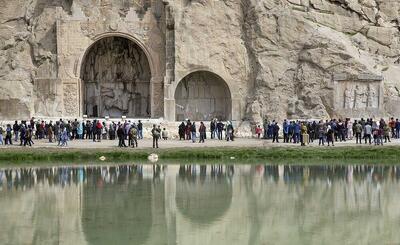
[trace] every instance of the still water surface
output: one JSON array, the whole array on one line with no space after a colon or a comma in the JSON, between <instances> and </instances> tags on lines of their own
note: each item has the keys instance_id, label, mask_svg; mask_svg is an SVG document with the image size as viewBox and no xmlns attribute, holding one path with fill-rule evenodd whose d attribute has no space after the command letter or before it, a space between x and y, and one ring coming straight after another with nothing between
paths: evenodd
<instances>
[{"instance_id":1,"label":"still water surface","mask_svg":"<svg viewBox=\"0 0 400 245\"><path fill-rule=\"evenodd\" d=\"M0 244L136 244L223 245L250 244L400 244L400 168L392 166L315 166L221 165L170 165L166 166L138 165L118 166L91 166L0 169Z\"/></svg>"}]
</instances>

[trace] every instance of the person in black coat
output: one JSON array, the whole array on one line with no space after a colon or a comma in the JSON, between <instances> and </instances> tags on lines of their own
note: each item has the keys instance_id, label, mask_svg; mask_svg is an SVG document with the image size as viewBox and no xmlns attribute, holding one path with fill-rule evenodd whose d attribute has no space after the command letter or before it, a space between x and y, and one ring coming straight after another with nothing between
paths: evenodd
<instances>
[{"instance_id":1,"label":"person in black coat","mask_svg":"<svg viewBox=\"0 0 400 245\"><path fill-rule=\"evenodd\" d=\"M179 140L185 140L185 131L186 127L183 121L179 126L178 128Z\"/></svg>"},{"instance_id":2,"label":"person in black coat","mask_svg":"<svg viewBox=\"0 0 400 245\"><path fill-rule=\"evenodd\" d=\"M117 136L119 140L119 142L118 146L121 147L127 147L125 143L125 137L124 130L122 125L120 125L117 130Z\"/></svg>"}]
</instances>

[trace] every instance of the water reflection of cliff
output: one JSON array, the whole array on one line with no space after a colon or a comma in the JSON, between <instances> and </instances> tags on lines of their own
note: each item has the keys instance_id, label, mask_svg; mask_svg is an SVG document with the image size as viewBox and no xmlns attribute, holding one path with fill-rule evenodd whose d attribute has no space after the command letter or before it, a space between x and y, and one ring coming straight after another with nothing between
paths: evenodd
<instances>
[{"instance_id":1,"label":"water reflection of cliff","mask_svg":"<svg viewBox=\"0 0 400 245\"><path fill-rule=\"evenodd\" d=\"M278 244L328 244L386 242L400 241L397 229L400 217L397 206L400 200L399 188L400 168L391 166L290 166L264 165L252 166L192 165L172 166L129 165L125 166L34 168L0 169L0 240L6 244L217 244L262 244L268 241Z\"/></svg>"}]
</instances>

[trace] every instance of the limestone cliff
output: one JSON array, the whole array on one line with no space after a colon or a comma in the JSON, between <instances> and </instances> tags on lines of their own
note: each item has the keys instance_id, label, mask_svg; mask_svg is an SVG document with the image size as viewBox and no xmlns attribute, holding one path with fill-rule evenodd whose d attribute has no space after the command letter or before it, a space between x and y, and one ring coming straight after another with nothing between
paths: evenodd
<instances>
[{"instance_id":1,"label":"limestone cliff","mask_svg":"<svg viewBox=\"0 0 400 245\"><path fill-rule=\"evenodd\" d=\"M263 117L282 119L287 117L296 118L313 118L345 116L335 109L333 75L340 74L351 77L367 74L374 76L384 76L384 105L375 116L382 115L398 115L399 89L400 84L399 77L399 24L398 19L400 2L384 0L377 1L371 0L252 0L196 1L179 1L177 20L180 23L176 30L183 37L176 40L178 46L186 47L177 50L176 68L195 63L192 57L205 56L206 62L198 62L212 65L226 72L240 92L238 96L243 96L244 109L243 118L258 121Z\"/></svg>"},{"instance_id":2,"label":"limestone cliff","mask_svg":"<svg viewBox=\"0 0 400 245\"><path fill-rule=\"evenodd\" d=\"M173 56L168 63L167 71L174 62L173 77L177 83L192 71L206 70L216 73L227 82L234 101L233 110L241 119L259 121L264 117L280 119L287 118L314 118L344 116L347 110L338 110L336 98L338 94L334 77L339 74L346 81L351 82L366 74L370 76L383 77L382 106L368 114L372 116L398 116L400 112L399 104L400 100L400 22L399 18L400 2L395 0L163 0L173 8L174 51L168 50L167 56ZM73 16L78 13L91 20L123 20L132 7L140 15L152 8L156 15L163 9L157 0L114 1L74 0L0 0L0 118L26 118L46 109L36 107L35 101L48 99L37 95L34 84L35 79L58 79L56 20L56 7L61 7L65 14Z\"/></svg>"}]
</instances>

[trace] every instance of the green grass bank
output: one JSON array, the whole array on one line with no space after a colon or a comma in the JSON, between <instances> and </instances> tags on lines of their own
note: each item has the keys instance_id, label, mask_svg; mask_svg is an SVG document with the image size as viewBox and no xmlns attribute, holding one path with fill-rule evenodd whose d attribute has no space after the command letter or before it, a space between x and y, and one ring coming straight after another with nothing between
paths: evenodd
<instances>
[{"instance_id":1,"label":"green grass bank","mask_svg":"<svg viewBox=\"0 0 400 245\"><path fill-rule=\"evenodd\" d=\"M31 163L97 163L141 162L146 164L148 155L155 152L159 157L160 163L209 163L218 162L234 164L235 163L269 163L306 164L318 164L331 163L348 164L353 163L396 164L400 164L400 147L354 147L334 147L330 148L308 147L291 147L249 148L179 148L159 149L155 150L151 149L72 149L18 148L0 149L0 165L13 165ZM100 156L105 156L105 161L99 161Z\"/></svg>"}]
</instances>

